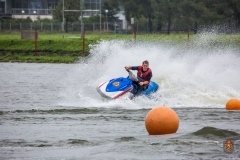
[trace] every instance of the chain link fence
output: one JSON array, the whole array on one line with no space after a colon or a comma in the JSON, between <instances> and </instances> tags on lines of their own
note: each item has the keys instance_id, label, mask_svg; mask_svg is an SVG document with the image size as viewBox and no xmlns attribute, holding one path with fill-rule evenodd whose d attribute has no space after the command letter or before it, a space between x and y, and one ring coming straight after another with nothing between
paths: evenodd
<instances>
[{"instance_id":1,"label":"chain link fence","mask_svg":"<svg viewBox=\"0 0 240 160\"><path fill-rule=\"evenodd\" d=\"M36 30L36 29L41 32L54 33L59 33L63 31L63 27L61 22L28 22L30 23L22 22L0 22L0 32L10 32L26 30ZM84 22L83 27L86 32L98 32L102 31L100 32L116 33L120 33L124 34L133 32L133 28L131 24L120 22L115 23L117 22L112 23L108 22L104 22L102 23L89 23L85 23ZM176 27L170 30L171 33L181 33L188 32L189 30L195 33L199 31L209 31L214 30L220 33L238 33L240 32L240 28L234 24L232 25L223 25L206 27L207 26L199 28L198 29L193 27L185 28L176 28ZM64 24L64 31L70 33L77 33L81 32L82 27L80 22L76 22L72 23ZM141 33L150 33L150 29L149 28L147 23L136 23L134 26L136 32ZM163 27L160 31L153 28L151 32L152 33L167 33L167 29Z\"/></svg>"},{"instance_id":2,"label":"chain link fence","mask_svg":"<svg viewBox=\"0 0 240 160\"><path fill-rule=\"evenodd\" d=\"M63 27L61 22L37 22L39 23L33 22L28 22L30 23L22 22L0 22L0 31L3 32L10 32L26 30L36 30L36 29L41 32L56 33L62 32L63 31ZM102 23L91 23L85 23L84 22L83 27L86 32L100 32L101 28L101 32L116 33L123 33L121 34L127 33L131 33L133 32L133 28L131 24L130 24L119 22L116 23L104 22ZM64 24L64 31L69 33L80 32L81 32L82 27L80 22L76 22L72 23ZM142 23L140 24L135 24L134 28L135 28L137 32L142 33L148 33L150 32L147 23ZM173 32L186 32L189 30L187 29L182 29L178 30L174 30ZM164 33L168 33L167 32L166 28L164 31L164 29L158 32ZM152 31L155 32L157 31Z\"/></svg>"},{"instance_id":3,"label":"chain link fence","mask_svg":"<svg viewBox=\"0 0 240 160\"><path fill-rule=\"evenodd\" d=\"M0 22L0 31L4 31L8 32L26 30L34 30L36 29L42 32L51 32L53 33L58 32L62 32L63 30L62 23L60 22L43 22L35 23L29 22L31 23L26 23L18 22L20 23L14 22ZM124 27L122 23L106 23L106 22L101 24L101 28L100 25L100 23L89 23L83 24L84 31L95 32L97 31L100 32L100 27L102 32L111 32L118 33L121 31L127 30L131 28L129 27ZM76 22L72 23L64 24L64 30L71 33L72 32L80 32L82 28L81 25L81 23L77 23ZM129 28L127 29L124 28Z\"/></svg>"}]
</instances>

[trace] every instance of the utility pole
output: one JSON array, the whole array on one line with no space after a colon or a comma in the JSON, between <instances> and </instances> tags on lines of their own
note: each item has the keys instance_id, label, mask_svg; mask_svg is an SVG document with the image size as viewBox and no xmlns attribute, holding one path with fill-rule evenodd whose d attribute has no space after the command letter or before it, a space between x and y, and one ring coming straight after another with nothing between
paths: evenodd
<instances>
[{"instance_id":1,"label":"utility pole","mask_svg":"<svg viewBox=\"0 0 240 160\"><path fill-rule=\"evenodd\" d=\"M82 35L81 36L83 37L84 28L83 19L83 0L80 0L80 6L81 16L80 14L81 18L80 17L81 21L81 31Z\"/></svg>"},{"instance_id":2,"label":"utility pole","mask_svg":"<svg viewBox=\"0 0 240 160\"><path fill-rule=\"evenodd\" d=\"M62 12L62 32L64 32L64 0L61 1L63 1Z\"/></svg>"},{"instance_id":3,"label":"utility pole","mask_svg":"<svg viewBox=\"0 0 240 160\"><path fill-rule=\"evenodd\" d=\"M83 1L85 0L80 0L80 4L81 18L80 17L81 21L81 31L82 45L82 56L84 56L85 48L84 50L85 46L85 34L83 20Z\"/></svg>"},{"instance_id":4,"label":"utility pole","mask_svg":"<svg viewBox=\"0 0 240 160\"><path fill-rule=\"evenodd\" d=\"M105 10L106 14L106 29L107 27L106 31L108 32L108 17L107 13L108 15L108 10Z\"/></svg>"},{"instance_id":5,"label":"utility pole","mask_svg":"<svg viewBox=\"0 0 240 160\"><path fill-rule=\"evenodd\" d=\"M101 32L102 28L101 30L101 22L102 24L101 20L102 22L101 17L101 0L100 1L100 34L101 36Z\"/></svg>"}]
</instances>

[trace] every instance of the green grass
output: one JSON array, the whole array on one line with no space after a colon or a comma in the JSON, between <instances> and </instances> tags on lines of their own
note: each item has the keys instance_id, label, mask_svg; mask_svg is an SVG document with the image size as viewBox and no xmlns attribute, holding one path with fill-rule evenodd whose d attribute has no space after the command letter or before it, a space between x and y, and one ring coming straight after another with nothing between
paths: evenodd
<instances>
[{"instance_id":1,"label":"green grass","mask_svg":"<svg viewBox=\"0 0 240 160\"><path fill-rule=\"evenodd\" d=\"M0 54L0 61L3 62L19 62L36 63L73 63L81 58L77 55L55 55L57 54L49 55L40 55L34 56L36 55L22 54L13 54L7 53L9 54Z\"/></svg>"},{"instance_id":2,"label":"green grass","mask_svg":"<svg viewBox=\"0 0 240 160\"><path fill-rule=\"evenodd\" d=\"M50 52L54 53L63 52L69 53L67 52L82 52L82 39L78 39L64 38L59 34L57 35L39 35L39 37L37 45L37 50L41 52ZM35 49L35 41L30 39L23 39L25 40L20 39L20 35L18 34L0 34L0 51L10 51L23 52L27 52L34 51ZM85 39L85 51L89 51L89 47L90 41L87 39Z\"/></svg>"},{"instance_id":3,"label":"green grass","mask_svg":"<svg viewBox=\"0 0 240 160\"><path fill-rule=\"evenodd\" d=\"M28 39L22 40L20 34L21 33L0 33L0 61L5 62L21 62L54 63L71 63L79 59L82 55L82 39L80 38L80 34L64 34L60 33L56 34L48 34L40 32L38 38L38 44L37 46L38 56L34 56L35 46L34 40ZM207 37L209 41L207 42L216 46L227 45L240 47L240 34L196 34L190 33L190 42L197 42L203 36ZM182 33L180 34L169 34L171 35L163 34L137 34L136 42L148 42L171 43L176 43L181 44L188 43L188 37L187 33ZM102 40L121 40L132 41L134 38L133 34L128 34L92 33L86 33L84 51L85 55L90 51L89 45L92 43L97 43Z\"/></svg>"}]
</instances>

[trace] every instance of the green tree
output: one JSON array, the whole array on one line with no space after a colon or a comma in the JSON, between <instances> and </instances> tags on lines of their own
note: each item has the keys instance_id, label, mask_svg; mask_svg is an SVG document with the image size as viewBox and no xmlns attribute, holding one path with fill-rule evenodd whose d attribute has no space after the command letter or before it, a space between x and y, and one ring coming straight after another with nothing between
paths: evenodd
<instances>
[{"instance_id":1,"label":"green tree","mask_svg":"<svg viewBox=\"0 0 240 160\"><path fill-rule=\"evenodd\" d=\"M238 0L227 0L229 8L231 8L233 12L232 14L233 18L236 22L236 29L237 27L240 31L240 1Z\"/></svg>"},{"instance_id":2,"label":"green tree","mask_svg":"<svg viewBox=\"0 0 240 160\"><path fill-rule=\"evenodd\" d=\"M153 18L154 18L152 6L152 0L139 0L139 2L137 2L141 5L139 5L140 9L139 8L140 14L141 14L145 17L147 18L148 22L148 29L150 33L153 31Z\"/></svg>"},{"instance_id":3,"label":"green tree","mask_svg":"<svg viewBox=\"0 0 240 160\"><path fill-rule=\"evenodd\" d=\"M230 26L236 25L235 26L236 28L240 27L240 1L238 0L220 0L222 1L213 0L212 4L209 4L208 2L207 8L216 14L217 14L217 19L215 16L214 22L218 22L222 23L222 22L226 23Z\"/></svg>"},{"instance_id":4,"label":"green tree","mask_svg":"<svg viewBox=\"0 0 240 160\"><path fill-rule=\"evenodd\" d=\"M63 1L64 1L64 11L65 9L64 15L65 27L65 31L68 32L68 22L73 22L78 20L81 14L80 11L81 8L80 4L80 0L66 0L61 0L58 4L54 10L52 10L53 19L55 19L61 21L62 21L62 19ZM79 10L79 12L75 11L65 11L68 10ZM84 9L83 5L82 8L83 9Z\"/></svg>"},{"instance_id":5,"label":"green tree","mask_svg":"<svg viewBox=\"0 0 240 160\"><path fill-rule=\"evenodd\" d=\"M107 18L108 22L113 22L117 20L117 18L113 15L116 15L118 12L120 8L120 6L119 1L113 0L104 0L103 3L102 7L102 11L101 12L106 14L106 15L107 17L104 16L104 18ZM106 13L106 9L109 12L107 13Z\"/></svg>"},{"instance_id":6,"label":"green tree","mask_svg":"<svg viewBox=\"0 0 240 160\"><path fill-rule=\"evenodd\" d=\"M124 9L126 21L127 20L129 23L132 17L139 19L141 16L139 8L139 5L138 0L118 0L120 1L120 5L122 5Z\"/></svg>"},{"instance_id":7,"label":"green tree","mask_svg":"<svg viewBox=\"0 0 240 160\"><path fill-rule=\"evenodd\" d=\"M179 5L180 1L174 0L154 0L152 3L152 8L155 16L154 17L156 24L156 31L161 31L164 25L166 29L168 34L170 34L171 30L171 28L177 23L174 23L175 20L182 17L179 8L180 8Z\"/></svg>"},{"instance_id":8,"label":"green tree","mask_svg":"<svg viewBox=\"0 0 240 160\"><path fill-rule=\"evenodd\" d=\"M240 0L213 0L209 1L205 0L142 0L104 0L102 6L102 12L101 10L103 20L108 18L108 22L112 22L116 20L114 16L120 9L124 9L125 13L126 20L130 23L131 17L135 18L135 23L147 24L148 32L156 31L159 32L163 30L167 30L167 33L170 34L171 30L181 30L194 29L197 33L198 26L204 26L217 24L221 24L225 23L225 25L230 26L235 25L235 29L240 27ZM79 21L80 12L69 12L65 11L64 13L66 27L69 22ZM65 10L80 10L80 0L65 0ZM62 4L63 0L60 0L60 2L55 10L52 10L53 16L56 20L62 21ZM88 22L94 21L98 22L99 17L95 15L95 17L91 17L84 20ZM106 14L105 10L108 10L108 13Z\"/></svg>"},{"instance_id":9,"label":"green tree","mask_svg":"<svg viewBox=\"0 0 240 160\"><path fill-rule=\"evenodd\" d=\"M125 14L126 20L130 23L131 18L134 18L139 21L139 20L143 18L143 17L147 19L148 27L148 31L151 32L152 32L153 26L152 24L153 14L151 3L152 0L123 0L119 3L123 6Z\"/></svg>"}]
</instances>

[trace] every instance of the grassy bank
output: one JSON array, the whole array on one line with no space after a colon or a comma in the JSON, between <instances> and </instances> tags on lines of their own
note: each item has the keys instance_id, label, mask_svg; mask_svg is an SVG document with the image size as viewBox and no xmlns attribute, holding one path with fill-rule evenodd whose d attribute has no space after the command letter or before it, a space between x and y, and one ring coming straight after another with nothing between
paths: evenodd
<instances>
[{"instance_id":1,"label":"grassy bank","mask_svg":"<svg viewBox=\"0 0 240 160\"><path fill-rule=\"evenodd\" d=\"M90 44L99 42L101 40L113 40L117 39L122 40L132 41L134 38L132 34L111 34L101 33L103 34L95 33L86 33L84 49L83 53L82 40L79 34L49 34L39 33L37 47L38 54L34 56L35 52L35 44L34 40L24 39L22 41L20 33L0 33L0 61L5 62L17 62L56 63L72 63L78 60L83 56L86 56L89 52L90 48L89 47ZM136 41L147 42L172 43L188 43L188 36L186 32L182 34L169 34L171 35L163 34L138 34ZM208 43L212 43L215 45L230 44L236 46L240 46L240 34L215 34L213 39ZM190 34L190 42L198 39L203 34ZM211 34L204 36L212 36Z\"/></svg>"},{"instance_id":2,"label":"grassy bank","mask_svg":"<svg viewBox=\"0 0 240 160\"><path fill-rule=\"evenodd\" d=\"M82 57L88 55L89 51L89 44L97 41L96 39L92 40L85 38L84 53L83 50L83 43L80 35L68 34L63 36L62 34L44 34L40 33L38 37L37 44L37 54L35 54L35 41L31 39L21 39L20 33L0 33L0 62L25 62L48 63L72 63L78 60Z\"/></svg>"},{"instance_id":3,"label":"grassy bank","mask_svg":"<svg viewBox=\"0 0 240 160\"><path fill-rule=\"evenodd\" d=\"M60 55L56 54L38 55L29 54L15 53L16 54L8 53L3 53L5 54L0 54L0 61L3 62L17 62L34 63L71 63L75 62L81 58L82 57L76 54L70 54Z\"/></svg>"},{"instance_id":4,"label":"grassy bank","mask_svg":"<svg viewBox=\"0 0 240 160\"><path fill-rule=\"evenodd\" d=\"M55 34L51 35L47 34L39 34L39 37L37 41L37 50L40 52L44 52L61 54L68 53L77 53L82 52L82 39L78 36L80 38L70 38L74 36L75 35L69 36L68 35L69 38L65 38L60 34ZM21 33L15 33L13 34L0 34L0 51L19 52L34 52L35 48L35 41L31 39L21 39L20 34ZM89 39L85 39L85 50L89 52L89 47L90 41Z\"/></svg>"}]
</instances>

